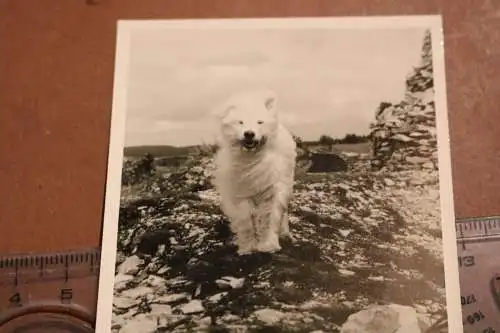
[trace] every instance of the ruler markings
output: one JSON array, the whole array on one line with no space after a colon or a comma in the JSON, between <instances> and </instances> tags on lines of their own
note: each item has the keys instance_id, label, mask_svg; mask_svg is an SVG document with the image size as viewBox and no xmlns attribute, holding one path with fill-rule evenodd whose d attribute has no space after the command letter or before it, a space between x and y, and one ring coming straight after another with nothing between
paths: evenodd
<instances>
[{"instance_id":1,"label":"ruler markings","mask_svg":"<svg viewBox=\"0 0 500 333\"><path fill-rule=\"evenodd\" d=\"M456 231L457 241L460 241L479 238L500 237L500 224L498 218L490 218L488 219L478 219L458 220L456 224Z\"/></svg>"},{"instance_id":2,"label":"ruler markings","mask_svg":"<svg viewBox=\"0 0 500 333\"><path fill-rule=\"evenodd\" d=\"M81 253L70 252L66 253L40 254L30 255L30 254L6 256L0 257L0 268L12 268L16 267L23 268L28 268L39 265L40 261L47 265L59 265L64 263L67 261L69 265L86 263L92 260L92 261L99 260L100 254L98 250L90 251L88 250Z\"/></svg>"},{"instance_id":3,"label":"ruler markings","mask_svg":"<svg viewBox=\"0 0 500 333\"><path fill-rule=\"evenodd\" d=\"M92 249L93 250L74 251L38 254L18 254L0 257L0 285L12 284L16 286L20 283L25 283L50 280L62 280L66 282L71 278L77 278L96 273L100 263L100 253L98 249Z\"/></svg>"}]
</instances>

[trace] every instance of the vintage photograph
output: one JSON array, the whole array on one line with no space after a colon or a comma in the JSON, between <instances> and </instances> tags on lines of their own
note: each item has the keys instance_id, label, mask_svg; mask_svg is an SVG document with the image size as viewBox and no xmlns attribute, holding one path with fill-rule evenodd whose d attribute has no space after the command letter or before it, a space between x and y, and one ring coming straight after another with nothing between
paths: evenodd
<instances>
[{"instance_id":1,"label":"vintage photograph","mask_svg":"<svg viewBox=\"0 0 500 333\"><path fill-rule=\"evenodd\" d=\"M118 28L112 120L99 292L97 331L120 333L186 332L265 332L414 333L459 332L460 316L460 295L449 290L458 286L455 242L441 22L440 16L408 16L400 17L119 21Z\"/></svg>"}]
</instances>

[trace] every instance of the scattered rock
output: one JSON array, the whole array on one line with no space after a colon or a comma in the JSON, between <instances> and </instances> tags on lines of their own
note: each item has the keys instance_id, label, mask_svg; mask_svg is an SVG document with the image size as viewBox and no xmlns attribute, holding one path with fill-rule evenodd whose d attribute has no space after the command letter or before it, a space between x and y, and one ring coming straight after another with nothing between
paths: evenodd
<instances>
[{"instance_id":1,"label":"scattered rock","mask_svg":"<svg viewBox=\"0 0 500 333\"><path fill-rule=\"evenodd\" d=\"M113 300L113 304L116 308L121 309L128 309L132 307L137 305L137 302L135 298L125 297L115 297Z\"/></svg>"},{"instance_id":2,"label":"scattered rock","mask_svg":"<svg viewBox=\"0 0 500 333\"><path fill-rule=\"evenodd\" d=\"M338 229L338 232L344 237L348 237L349 235L352 231L353 230L348 230Z\"/></svg>"},{"instance_id":3,"label":"scattered rock","mask_svg":"<svg viewBox=\"0 0 500 333\"><path fill-rule=\"evenodd\" d=\"M153 288L157 291L164 289L167 284L166 280L165 279L155 275L150 275L144 282L146 285Z\"/></svg>"},{"instance_id":4,"label":"scattered rock","mask_svg":"<svg viewBox=\"0 0 500 333\"><path fill-rule=\"evenodd\" d=\"M127 298L137 299L146 296L150 296L154 295L154 290L151 288L143 286L140 286L135 288L129 289L122 291L121 296Z\"/></svg>"},{"instance_id":5,"label":"scattered rock","mask_svg":"<svg viewBox=\"0 0 500 333\"><path fill-rule=\"evenodd\" d=\"M189 295L184 293L180 294L169 294L160 296L155 299L156 302L165 304L178 303L189 299Z\"/></svg>"},{"instance_id":6,"label":"scattered rock","mask_svg":"<svg viewBox=\"0 0 500 333\"><path fill-rule=\"evenodd\" d=\"M150 305L151 310L149 313L150 315L159 316L159 317L168 315L172 313L172 307L166 304L158 304L154 303Z\"/></svg>"},{"instance_id":7,"label":"scattered rock","mask_svg":"<svg viewBox=\"0 0 500 333\"><path fill-rule=\"evenodd\" d=\"M344 276L351 276L355 275L355 272L349 270L343 269L339 269L339 273Z\"/></svg>"},{"instance_id":8,"label":"scattered rock","mask_svg":"<svg viewBox=\"0 0 500 333\"><path fill-rule=\"evenodd\" d=\"M392 180L387 178L384 178L384 183L388 186L394 186L395 184L396 183Z\"/></svg>"},{"instance_id":9,"label":"scattered rock","mask_svg":"<svg viewBox=\"0 0 500 333\"><path fill-rule=\"evenodd\" d=\"M422 157L414 156L407 156L406 159L407 162L413 164L423 164L429 161L428 160L428 159Z\"/></svg>"},{"instance_id":10,"label":"scattered rock","mask_svg":"<svg viewBox=\"0 0 500 333\"><path fill-rule=\"evenodd\" d=\"M392 305L377 306L373 306L349 316L346 322L342 326L339 333L422 333L420 328L418 316L414 308L406 306L391 304Z\"/></svg>"},{"instance_id":11,"label":"scattered rock","mask_svg":"<svg viewBox=\"0 0 500 333\"><path fill-rule=\"evenodd\" d=\"M157 330L157 322L154 318L143 316L137 316L132 320L126 321L119 331L121 333L155 333Z\"/></svg>"},{"instance_id":12,"label":"scattered rock","mask_svg":"<svg viewBox=\"0 0 500 333\"><path fill-rule=\"evenodd\" d=\"M422 166L423 168L428 169L433 169L435 168L434 163L429 161L430 162L425 162Z\"/></svg>"},{"instance_id":13,"label":"scattered rock","mask_svg":"<svg viewBox=\"0 0 500 333\"><path fill-rule=\"evenodd\" d=\"M181 314L182 313L186 315L191 314L200 313L205 311L205 309L202 304L200 300L193 300L188 303L180 307Z\"/></svg>"},{"instance_id":14,"label":"scattered rock","mask_svg":"<svg viewBox=\"0 0 500 333\"><path fill-rule=\"evenodd\" d=\"M217 294L216 294L209 297L208 300L213 303L216 303L220 301L223 297L228 295L228 293L226 292L222 292Z\"/></svg>"},{"instance_id":15,"label":"scattered rock","mask_svg":"<svg viewBox=\"0 0 500 333\"><path fill-rule=\"evenodd\" d=\"M114 287L116 291L120 291L125 288L128 282L133 280L134 278L135 277L131 275L118 273L115 277Z\"/></svg>"},{"instance_id":16,"label":"scattered rock","mask_svg":"<svg viewBox=\"0 0 500 333\"><path fill-rule=\"evenodd\" d=\"M409 142L412 141L412 138L407 136L403 134L398 133L398 134L393 135L392 138L394 140L405 142Z\"/></svg>"},{"instance_id":17,"label":"scattered rock","mask_svg":"<svg viewBox=\"0 0 500 333\"><path fill-rule=\"evenodd\" d=\"M144 261L137 256L136 255L132 255L132 256L126 258L120 265L117 270L118 274L131 275L135 275L139 270L138 266L144 263Z\"/></svg>"},{"instance_id":18,"label":"scattered rock","mask_svg":"<svg viewBox=\"0 0 500 333\"><path fill-rule=\"evenodd\" d=\"M237 289L243 287L245 279L243 278L236 278L228 276L225 276L215 281L217 285L221 288L230 287L228 288Z\"/></svg>"},{"instance_id":19,"label":"scattered rock","mask_svg":"<svg viewBox=\"0 0 500 333\"><path fill-rule=\"evenodd\" d=\"M274 309L266 308L267 309L263 309L255 311L254 314L255 318L260 322L265 324L266 325L271 326L276 324L280 322L285 317L284 313Z\"/></svg>"},{"instance_id":20,"label":"scattered rock","mask_svg":"<svg viewBox=\"0 0 500 333\"><path fill-rule=\"evenodd\" d=\"M212 321L211 317L207 316L202 318L201 318L199 322L202 326L207 326L211 325Z\"/></svg>"}]
</instances>

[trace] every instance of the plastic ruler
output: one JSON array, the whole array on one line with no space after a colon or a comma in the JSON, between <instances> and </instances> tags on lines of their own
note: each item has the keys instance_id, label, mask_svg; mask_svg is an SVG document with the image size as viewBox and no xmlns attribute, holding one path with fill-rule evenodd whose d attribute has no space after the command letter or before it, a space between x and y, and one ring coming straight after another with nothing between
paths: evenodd
<instances>
[{"instance_id":1,"label":"plastic ruler","mask_svg":"<svg viewBox=\"0 0 500 333\"><path fill-rule=\"evenodd\" d=\"M458 258L462 313L464 333L500 333L500 217L485 217L483 218L462 219L456 221L456 227L458 251Z\"/></svg>"},{"instance_id":2,"label":"plastic ruler","mask_svg":"<svg viewBox=\"0 0 500 333\"><path fill-rule=\"evenodd\" d=\"M75 251L35 254L30 253L5 256L0 256L0 333L89 333L94 332L95 315L100 257L98 249L84 249Z\"/></svg>"}]
</instances>

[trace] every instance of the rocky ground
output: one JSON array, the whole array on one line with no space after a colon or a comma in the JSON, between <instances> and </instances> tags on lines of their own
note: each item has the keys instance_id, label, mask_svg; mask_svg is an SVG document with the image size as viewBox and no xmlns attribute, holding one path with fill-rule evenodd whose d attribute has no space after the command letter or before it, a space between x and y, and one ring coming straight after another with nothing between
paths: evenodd
<instances>
[{"instance_id":1,"label":"rocky ground","mask_svg":"<svg viewBox=\"0 0 500 333\"><path fill-rule=\"evenodd\" d=\"M291 229L296 241L284 245L282 252L272 255L237 256L225 218L218 209L218 197L210 185L210 159L192 159L186 167L135 187L123 187L115 289L113 330L120 333L185 332L197 331L238 332L371 332L356 321L356 330L348 330L356 320L355 316L346 324L350 315L358 313L362 321L374 314L366 311L373 305L409 306L404 308L381 307L383 315L389 318L384 322L389 332L402 325L398 317L405 311L410 311L418 328L404 332L422 332L444 313L444 280L442 258L437 173L432 170L391 172L352 172L328 174L299 174L291 207ZM384 333L379 327L375 332Z\"/></svg>"}]
</instances>

